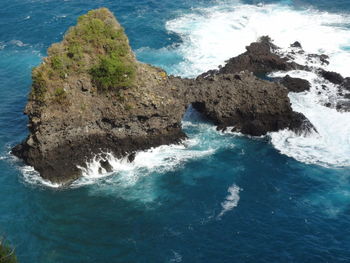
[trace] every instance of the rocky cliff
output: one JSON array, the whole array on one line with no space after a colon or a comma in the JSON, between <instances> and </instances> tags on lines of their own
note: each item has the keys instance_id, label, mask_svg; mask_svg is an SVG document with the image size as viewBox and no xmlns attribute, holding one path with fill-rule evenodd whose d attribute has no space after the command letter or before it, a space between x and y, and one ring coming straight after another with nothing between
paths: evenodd
<instances>
[{"instance_id":1,"label":"rocky cliff","mask_svg":"<svg viewBox=\"0 0 350 263\"><path fill-rule=\"evenodd\" d=\"M165 144L178 143L187 136L181 131L181 119L190 103L221 129L234 126L234 130L251 135L263 135L270 131L288 128L302 132L313 127L302 114L293 112L287 95L288 91L283 85L258 79L250 71L255 72L261 65L261 61L254 59L254 54L243 54L244 57L233 59L219 72L203 74L196 79L185 79L169 76L161 69L138 62L135 58L123 29L108 9L100 8L80 17L76 26L69 29L62 42L52 45L48 51L48 55L38 67L33 70L33 85L25 111L29 118L29 136L25 141L13 148L13 154L21 158L39 172L42 177L53 182L68 183L80 177L81 171L78 166L82 167L97 154L110 152L119 157L128 156L131 162L136 151ZM270 68L264 68L263 72L278 69L293 68L297 66L275 56ZM259 50L255 45L249 52L257 53L256 56L268 57L267 50ZM107 171L110 167L108 163L100 163ZM234 70L227 69L234 64ZM264 48L272 48L265 43Z\"/></svg>"}]
</instances>

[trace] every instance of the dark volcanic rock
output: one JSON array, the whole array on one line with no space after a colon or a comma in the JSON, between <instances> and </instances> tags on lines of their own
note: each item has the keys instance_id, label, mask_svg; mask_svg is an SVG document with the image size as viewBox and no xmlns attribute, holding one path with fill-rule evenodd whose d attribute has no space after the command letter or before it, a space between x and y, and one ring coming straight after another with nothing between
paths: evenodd
<instances>
[{"instance_id":1,"label":"dark volcanic rock","mask_svg":"<svg viewBox=\"0 0 350 263\"><path fill-rule=\"evenodd\" d=\"M339 73L334 72L326 71L322 69L320 69L319 72L320 75L327 80L334 84L335 84L339 85L343 83L344 79Z\"/></svg>"},{"instance_id":2,"label":"dark volcanic rock","mask_svg":"<svg viewBox=\"0 0 350 263\"><path fill-rule=\"evenodd\" d=\"M281 84L285 86L289 91L294 92L301 92L310 90L310 83L306 80L298 78L293 78L288 75L281 79Z\"/></svg>"},{"instance_id":3,"label":"dark volcanic rock","mask_svg":"<svg viewBox=\"0 0 350 263\"><path fill-rule=\"evenodd\" d=\"M344 79L339 88L340 92L340 95L343 97L337 102L336 109L340 111L344 111L349 112L350 110L350 78L348 77Z\"/></svg>"},{"instance_id":4,"label":"dark volcanic rock","mask_svg":"<svg viewBox=\"0 0 350 263\"><path fill-rule=\"evenodd\" d=\"M311 130L313 126L302 114L293 112L288 96L288 90L279 84L259 79L248 72L242 72L238 74L220 74L215 76L209 80L203 77L198 77L194 88L188 90L185 95L195 108L201 112L216 124L220 130L234 125L234 131L239 131L245 134L256 136L264 135L268 132L288 128L297 132L302 132Z\"/></svg>"},{"instance_id":5,"label":"dark volcanic rock","mask_svg":"<svg viewBox=\"0 0 350 263\"><path fill-rule=\"evenodd\" d=\"M350 100L345 98L343 99L338 101L336 107L337 110L340 111L349 112L350 110Z\"/></svg>"},{"instance_id":6,"label":"dark volcanic rock","mask_svg":"<svg viewBox=\"0 0 350 263\"><path fill-rule=\"evenodd\" d=\"M232 58L228 60L226 65L219 70L219 72L225 74L230 73L234 73L242 71L247 70L254 73L266 73L274 71L283 70L283 71L299 69L304 69L304 67L294 62L289 62L287 58L283 58L271 51L278 49L271 41L269 37L262 37L259 42L253 42L250 46L246 47L247 51L239 56Z\"/></svg>"},{"instance_id":7,"label":"dark volcanic rock","mask_svg":"<svg viewBox=\"0 0 350 263\"><path fill-rule=\"evenodd\" d=\"M299 48L302 49L302 44L301 46L300 42L296 41L292 44L291 43L291 47L295 48Z\"/></svg>"},{"instance_id":8,"label":"dark volcanic rock","mask_svg":"<svg viewBox=\"0 0 350 263\"><path fill-rule=\"evenodd\" d=\"M34 70L32 91L25 112L28 116L30 134L24 142L13 148L12 153L36 169L42 177L53 182L68 183L80 177L81 171L78 166L82 167L96 156L110 153L119 158L126 157L132 162L135 157L135 152L166 144L178 143L186 137L181 128L181 121L187 107L191 104L222 130L233 125L235 130L246 134L260 136L268 132L288 128L297 132L304 132L314 128L303 115L292 111L286 88L280 84L258 79L251 73L242 70L248 69L254 72L266 72L279 69L283 70L299 68L296 64L291 63L271 53L270 49L276 48L264 37L261 42L249 46L246 53L230 61L222 69L200 76L196 80L170 77L162 70L139 62L135 59L121 27L110 12L106 9L98 9L87 14L106 28L100 33L103 37L112 29L117 31L107 34L108 45L100 45L101 38L95 41L89 40L84 47L87 51L78 54L80 58L84 58L84 63L76 64L70 51L72 36L66 37L61 43L55 44L49 49L48 56L41 65ZM136 72L131 85L100 89L92 78L90 65L85 62L92 63L92 69L96 69L95 63L103 53L107 57L113 41L119 41L121 58L128 64L116 66L126 73L113 76L125 81L131 68ZM101 170L111 171L112 167L105 158L101 158L100 163ZM76 67L80 70L69 70L62 67L61 60L71 64L70 69ZM114 67L103 67L98 73L103 74ZM90 23L86 18L79 19L80 23ZM71 28L70 35L79 31ZM103 62L112 63L108 58ZM80 41L73 38L75 44ZM90 52L96 49L100 52Z\"/></svg>"},{"instance_id":9,"label":"dark volcanic rock","mask_svg":"<svg viewBox=\"0 0 350 263\"><path fill-rule=\"evenodd\" d=\"M323 54L319 55L321 54L309 54L308 53L307 58L310 63L320 63L322 65L329 65L329 56Z\"/></svg>"},{"instance_id":10,"label":"dark volcanic rock","mask_svg":"<svg viewBox=\"0 0 350 263\"><path fill-rule=\"evenodd\" d=\"M102 168L107 172L111 172L113 171L113 167L111 165L108 160L102 159L104 160L102 160L99 162L101 167Z\"/></svg>"}]
</instances>

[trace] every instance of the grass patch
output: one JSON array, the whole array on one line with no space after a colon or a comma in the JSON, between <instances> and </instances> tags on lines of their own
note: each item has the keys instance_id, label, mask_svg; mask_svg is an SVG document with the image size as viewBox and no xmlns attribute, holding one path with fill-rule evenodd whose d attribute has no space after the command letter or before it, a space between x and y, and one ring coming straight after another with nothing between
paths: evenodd
<instances>
[{"instance_id":1,"label":"grass patch","mask_svg":"<svg viewBox=\"0 0 350 263\"><path fill-rule=\"evenodd\" d=\"M47 80L47 76L44 74L46 73L37 69L39 68L37 68L32 71L32 82L33 82L32 86L32 90L31 95L32 99L34 99L38 101L42 101L44 100L44 96L47 89L46 86Z\"/></svg>"},{"instance_id":2,"label":"grass patch","mask_svg":"<svg viewBox=\"0 0 350 263\"><path fill-rule=\"evenodd\" d=\"M102 91L110 89L115 89L132 86L135 75L135 70L133 65L122 61L116 56L112 55L113 56L108 56L100 58L100 63L91 69L90 73L96 86Z\"/></svg>"},{"instance_id":3,"label":"grass patch","mask_svg":"<svg viewBox=\"0 0 350 263\"><path fill-rule=\"evenodd\" d=\"M78 18L78 22L76 26L70 28L65 35L63 41L52 45L48 50L48 56L40 66L33 70L33 79L32 98L42 101L45 100L47 91L56 97L61 97L61 95L57 95L57 87L61 86L66 79L72 76L79 77L79 74L86 74L90 76L98 91L103 92L110 90L116 90L133 86L135 78L136 62L123 29L116 20L111 12L105 8L90 11L86 14Z\"/></svg>"}]
</instances>

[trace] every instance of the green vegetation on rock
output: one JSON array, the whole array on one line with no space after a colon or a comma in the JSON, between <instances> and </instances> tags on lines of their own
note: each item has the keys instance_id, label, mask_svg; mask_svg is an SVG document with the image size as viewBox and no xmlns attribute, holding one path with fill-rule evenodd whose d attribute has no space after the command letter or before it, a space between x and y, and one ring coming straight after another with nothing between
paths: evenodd
<instances>
[{"instance_id":1,"label":"green vegetation on rock","mask_svg":"<svg viewBox=\"0 0 350 263\"><path fill-rule=\"evenodd\" d=\"M16 263L18 262L13 249L6 243L2 240L0 240L0 263Z\"/></svg>"},{"instance_id":2,"label":"green vegetation on rock","mask_svg":"<svg viewBox=\"0 0 350 263\"><path fill-rule=\"evenodd\" d=\"M102 57L99 64L92 68L90 72L92 76L95 83L100 90L104 90L112 88L127 87L132 86L135 75L135 69L133 65L128 63L122 62L116 55L112 54L111 56Z\"/></svg>"},{"instance_id":3,"label":"green vegetation on rock","mask_svg":"<svg viewBox=\"0 0 350 263\"><path fill-rule=\"evenodd\" d=\"M88 76L99 91L116 90L133 86L135 79L136 61L123 29L116 20L112 13L106 7L90 11L86 14L79 17L77 25L69 29L62 42L54 44L48 49L48 57L44 59L43 63L33 70L33 86L31 95L33 100L44 101L47 97L65 99L67 94L62 92L63 84L74 78L78 78L81 76Z\"/></svg>"}]
</instances>

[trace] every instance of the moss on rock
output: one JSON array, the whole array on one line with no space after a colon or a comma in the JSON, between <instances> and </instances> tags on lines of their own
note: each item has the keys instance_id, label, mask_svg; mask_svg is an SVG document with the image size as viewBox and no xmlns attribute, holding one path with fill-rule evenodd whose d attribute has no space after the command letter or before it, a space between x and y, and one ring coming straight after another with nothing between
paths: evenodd
<instances>
[{"instance_id":1,"label":"moss on rock","mask_svg":"<svg viewBox=\"0 0 350 263\"><path fill-rule=\"evenodd\" d=\"M59 96L61 100L57 100L57 90L61 90L64 85L72 78L84 75L88 76L99 91L116 90L133 86L135 80L136 62L135 58L123 29L109 10L105 8L102 8L90 11L86 14L79 17L77 25L70 28L65 35L63 41L52 45L48 50L48 56L41 65L34 69L32 74L33 82L31 98L44 103L49 97L58 102L69 96Z\"/></svg>"}]
</instances>

